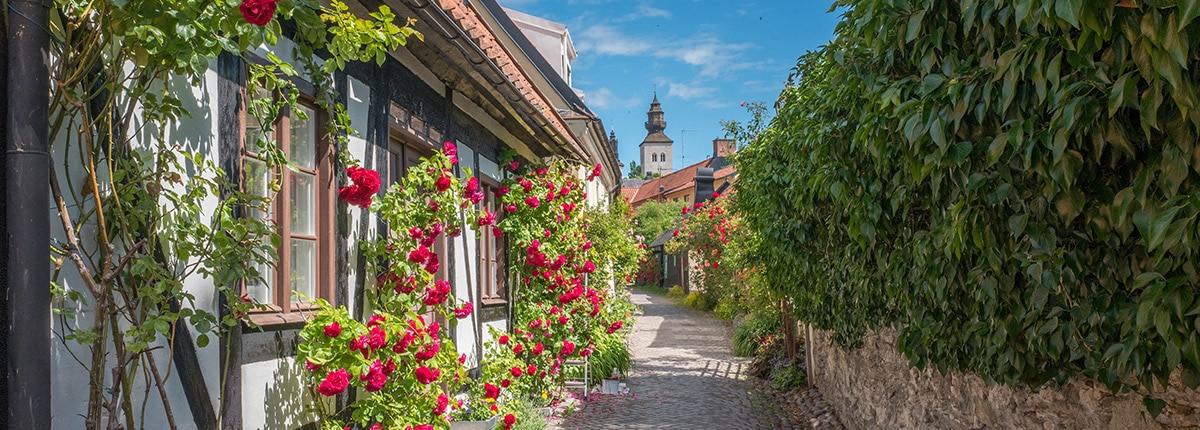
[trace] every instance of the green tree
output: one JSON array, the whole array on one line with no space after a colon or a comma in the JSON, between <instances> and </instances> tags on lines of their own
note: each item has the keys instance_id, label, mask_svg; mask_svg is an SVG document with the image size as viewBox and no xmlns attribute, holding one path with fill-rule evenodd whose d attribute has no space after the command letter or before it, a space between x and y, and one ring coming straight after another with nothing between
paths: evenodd
<instances>
[{"instance_id":1,"label":"green tree","mask_svg":"<svg viewBox=\"0 0 1200 430\"><path fill-rule=\"evenodd\" d=\"M651 201L641 205L635 211L634 235L643 244L648 246L656 237L666 230L674 228L682 214L682 210L688 204L681 202L672 202L668 201L660 202Z\"/></svg>"},{"instance_id":2,"label":"green tree","mask_svg":"<svg viewBox=\"0 0 1200 430\"><path fill-rule=\"evenodd\" d=\"M853 345L862 330L893 325L901 330L897 346L916 365L977 373L990 381L1036 385L1083 375L1099 380L1115 391L1131 387L1146 393L1181 365L1190 386L1200 382L1200 332L1196 327L1200 230L1200 146L1195 145L1200 126L1196 41L1200 39L1199 9L1190 2L1162 1L1129 7L1073 1L949 2L838 1L833 7L846 9L833 42L801 57L772 124L740 153L737 201L746 223L763 238L756 250L769 282L796 299L801 317L819 328L835 330L840 342ZM1147 396L1147 409L1156 414L1165 404Z\"/></svg>"},{"instance_id":3,"label":"green tree","mask_svg":"<svg viewBox=\"0 0 1200 430\"><path fill-rule=\"evenodd\" d=\"M635 179L645 179L648 177L644 171L643 166L639 165L636 161L631 161L629 167L629 171L628 178Z\"/></svg>"}]
</instances>

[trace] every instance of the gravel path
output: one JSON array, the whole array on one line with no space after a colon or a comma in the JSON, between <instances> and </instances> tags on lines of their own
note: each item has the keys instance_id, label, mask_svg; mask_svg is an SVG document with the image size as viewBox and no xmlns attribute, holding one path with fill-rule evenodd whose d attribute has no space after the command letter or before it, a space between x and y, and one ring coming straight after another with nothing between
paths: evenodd
<instances>
[{"instance_id":1,"label":"gravel path","mask_svg":"<svg viewBox=\"0 0 1200 430\"><path fill-rule=\"evenodd\" d=\"M746 376L750 360L733 356L730 352L730 332L723 322L675 305L665 298L634 291L631 300L642 307L644 314L638 317L629 341L636 364L627 380L629 394L619 395L593 394L570 416L551 424L550 429L563 430L651 429L733 429L746 430L784 428L809 429L817 422L819 428L841 429L836 418L816 407L824 404L816 390L784 392L775 392L766 382ZM819 417L823 414L822 420L811 422L809 418Z\"/></svg>"}]
</instances>

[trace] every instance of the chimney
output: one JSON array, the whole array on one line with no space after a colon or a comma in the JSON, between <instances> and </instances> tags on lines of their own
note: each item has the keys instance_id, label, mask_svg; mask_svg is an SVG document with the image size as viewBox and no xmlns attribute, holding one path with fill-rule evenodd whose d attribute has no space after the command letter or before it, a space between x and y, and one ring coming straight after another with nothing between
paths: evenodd
<instances>
[{"instance_id":1,"label":"chimney","mask_svg":"<svg viewBox=\"0 0 1200 430\"><path fill-rule=\"evenodd\" d=\"M712 168L702 167L697 169L696 176L693 177L695 183L694 194L694 202L699 203L712 199L714 188L714 171Z\"/></svg>"},{"instance_id":2,"label":"chimney","mask_svg":"<svg viewBox=\"0 0 1200 430\"><path fill-rule=\"evenodd\" d=\"M736 151L736 145L734 140L730 139L713 139L713 151L714 157L728 157L733 155Z\"/></svg>"}]
</instances>

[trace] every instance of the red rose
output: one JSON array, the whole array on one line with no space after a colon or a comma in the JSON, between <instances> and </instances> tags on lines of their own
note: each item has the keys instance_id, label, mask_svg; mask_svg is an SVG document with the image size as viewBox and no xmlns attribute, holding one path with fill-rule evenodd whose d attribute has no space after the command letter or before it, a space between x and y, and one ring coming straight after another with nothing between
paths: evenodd
<instances>
[{"instance_id":1,"label":"red rose","mask_svg":"<svg viewBox=\"0 0 1200 430\"><path fill-rule=\"evenodd\" d=\"M568 340L564 340L562 346L562 354L569 355L573 353L575 349L575 345Z\"/></svg>"},{"instance_id":2,"label":"red rose","mask_svg":"<svg viewBox=\"0 0 1200 430\"><path fill-rule=\"evenodd\" d=\"M522 376L523 372L521 368L516 366L515 366L510 369L510 373L514 378L518 378Z\"/></svg>"},{"instance_id":3,"label":"red rose","mask_svg":"<svg viewBox=\"0 0 1200 430\"><path fill-rule=\"evenodd\" d=\"M456 318L460 319L465 318L471 314L473 307L472 302L466 302L460 308L456 308L454 311Z\"/></svg>"},{"instance_id":4,"label":"red rose","mask_svg":"<svg viewBox=\"0 0 1200 430\"><path fill-rule=\"evenodd\" d=\"M434 408L433 413L435 415L440 415L444 413L449 405L449 398L445 394L441 394L437 399L436 407Z\"/></svg>"},{"instance_id":5,"label":"red rose","mask_svg":"<svg viewBox=\"0 0 1200 430\"><path fill-rule=\"evenodd\" d=\"M445 172L443 172L436 181L435 186L438 192L443 192L450 188L451 184L451 179L449 175Z\"/></svg>"},{"instance_id":6,"label":"red rose","mask_svg":"<svg viewBox=\"0 0 1200 430\"><path fill-rule=\"evenodd\" d=\"M539 343L536 343L532 350L533 355L540 355L543 351L543 347L542 343L538 342ZM528 372L531 373L535 373L532 371Z\"/></svg>"},{"instance_id":7,"label":"red rose","mask_svg":"<svg viewBox=\"0 0 1200 430\"><path fill-rule=\"evenodd\" d=\"M339 337L342 331L339 322L335 321L324 328L324 334L328 337L334 338Z\"/></svg>"},{"instance_id":8,"label":"red rose","mask_svg":"<svg viewBox=\"0 0 1200 430\"><path fill-rule=\"evenodd\" d=\"M617 321L613 323L612 323L608 329L605 331L609 334L611 334L615 332L623 327L623 322L621 321Z\"/></svg>"},{"instance_id":9,"label":"red rose","mask_svg":"<svg viewBox=\"0 0 1200 430\"><path fill-rule=\"evenodd\" d=\"M503 335L499 338L498 342L502 345L507 345L509 341L509 337L507 335Z\"/></svg>"},{"instance_id":10,"label":"red rose","mask_svg":"<svg viewBox=\"0 0 1200 430\"><path fill-rule=\"evenodd\" d=\"M485 399L494 400L498 399L500 392L500 388L496 386L489 383L485 383L484 387L485 393Z\"/></svg>"},{"instance_id":11,"label":"red rose","mask_svg":"<svg viewBox=\"0 0 1200 430\"><path fill-rule=\"evenodd\" d=\"M239 9L246 21L257 26L264 26L272 19L275 12L278 0L243 0L239 7Z\"/></svg>"},{"instance_id":12,"label":"red rose","mask_svg":"<svg viewBox=\"0 0 1200 430\"><path fill-rule=\"evenodd\" d=\"M383 370L383 366L380 360L376 359L369 367L367 373L361 375L360 379L366 382L364 389L369 392L373 392L380 391L387 380L387 376Z\"/></svg>"},{"instance_id":13,"label":"red rose","mask_svg":"<svg viewBox=\"0 0 1200 430\"><path fill-rule=\"evenodd\" d=\"M540 204L540 203L539 199L535 196L530 196L525 198L525 203L529 206L533 208L537 208Z\"/></svg>"},{"instance_id":14,"label":"red rose","mask_svg":"<svg viewBox=\"0 0 1200 430\"><path fill-rule=\"evenodd\" d=\"M508 168L512 171L517 171L519 167L519 163L516 161L511 161L513 162L510 162Z\"/></svg>"},{"instance_id":15,"label":"red rose","mask_svg":"<svg viewBox=\"0 0 1200 430\"><path fill-rule=\"evenodd\" d=\"M512 414L506 414L504 418L503 417L503 422L507 425L511 426L511 425L515 424L516 420L515 416Z\"/></svg>"},{"instance_id":16,"label":"red rose","mask_svg":"<svg viewBox=\"0 0 1200 430\"><path fill-rule=\"evenodd\" d=\"M511 380L507 379L503 379L505 380L502 380L500 385L504 388L508 388L511 384Z\"/></svg>"},{"instance_id":17,"label":"red rose","mask_svg":"<svg viewBox=\"0 0 1200 430\"><path fill-rule=\"evenodd\" d=\"M339 369L328 373L326 378L320 383L318 390L322 395L329 396L337 395L345 391L349 383L349 373L344 369Z\"/></svg>"},{"instance_id":18,"label":"red rose","mask_svg":"<svg viewBox=\"0 0 1200 430\"><path fill-rule=\"evenodd\" d=\"M309 360L306 360L306 370L310 371L314 371L318 370L322 367L321 366L314 363Z\"/></svg>"},{"instance_id":19,"label":"red rose","mask_svg":"<svg viewBox=\"0 0 1200 430\"><path fill-rule=\"evenodd\" d=\"M378 192L380 185L379 175L377 171L365 169L357 166L352 166L347 169L347 174L353 183L352 185L339 189L339 197L351 204L365 209L370 206L372 197ZM272 12L274 8L272 1Z\"/></svg>"},{"instance_id":20,"label":"red rose","mask_svg":"<svg viewBox=\"0 0 1200 430\"><path fill-rule=\"evenodd\" d=\"M498 227L497 226L493 226L492 233L494 237L499 238L503 235L503 231Z\"/></svg>"},{"instance_id":21,"label":"red rose","mask_svg":"<svg viewBox=\"0 0 1200 430\"><path fill-rule=\"evenodd\" d=\"M443 152L450 160L451 164L458 164L457 152L456 147L452 142L446 141L443 145Z\"/></svg>"},{"instance_id":22,"label":"red rose","mask_svg":"<svg viewBox=\"0 0 1200 430\"><path fill-rule=\"evenodd\" d=\"M491 225L495 222L495 215L485 210L483 215L478 219L477 224L481 227Z\"/></svg>"},{"instance_id":23,"label":"red rose","mask_svg":"<svg viewBox=\"0 0 1200 430\"><path fill-rule=\"evenodd\" d=\"M440 370L436 369L432 369L423 365L414 370L414 375L419 383L427 385L437 380L440 375Z\"/></svg>"}]
</instances>

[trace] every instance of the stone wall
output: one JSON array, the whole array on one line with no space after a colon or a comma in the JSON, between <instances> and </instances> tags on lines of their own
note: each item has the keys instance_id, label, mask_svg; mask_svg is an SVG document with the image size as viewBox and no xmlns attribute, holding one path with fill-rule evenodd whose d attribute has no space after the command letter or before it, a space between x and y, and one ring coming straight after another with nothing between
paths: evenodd
<instances>
[{"instance_id":1,"label":"stone wall","mask_svg":"<svg viewBox=\"0 0 1200 430\"><path fill-rule=\"evenodd\" d=\"M1169 406L1155 419L1149 417L1138 394L1111 395L1104 385L1092 380L1080 379L1059 387L1045 387L1036 391L999 385L989 387L981 378L973 375L958 374L942 375L932 368L921 371L909 368L907 361L895 348L896 331L888 329L865 338L861 349L847 352L831 344L829 332L812 332L813 363L810 377L847 427L853 429L983 429L987 428L1020 429L1163 429L1200 428L1200 393L1182 386L1178 373L1174 375L1165 397Z\"/></svg>"}]
</instances>

